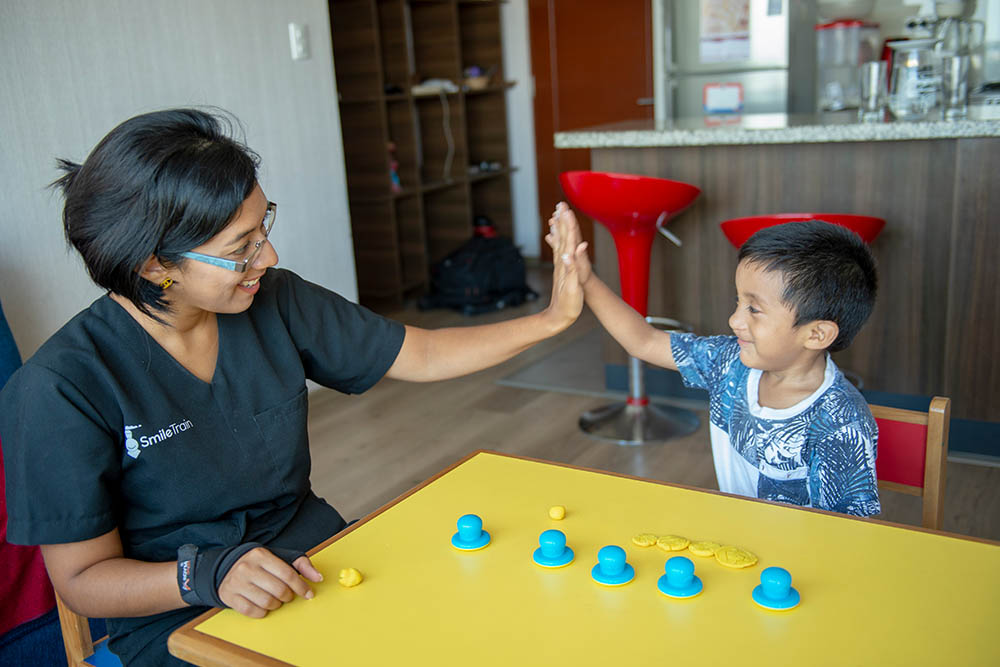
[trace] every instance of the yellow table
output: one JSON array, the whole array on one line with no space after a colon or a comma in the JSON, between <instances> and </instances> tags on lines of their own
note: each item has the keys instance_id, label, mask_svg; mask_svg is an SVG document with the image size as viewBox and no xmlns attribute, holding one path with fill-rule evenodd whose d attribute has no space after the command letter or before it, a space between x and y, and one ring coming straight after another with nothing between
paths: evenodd
<instances>
[{"instance_id":1,"label":"yellow table","mask_svg":"<svg viewBox=\"0 0 1000 667\"><path fill-rule=\"evenodd\" d=\"M173 633L169 644L172 654L203 665L265 664L324 665L632 665L661 664L1000 665L1000 544L764 502L488 452L477 452L311 552L313 562L326 576L312 600L297 599L258 621L229 610L212 610ZM731 570L706 557L632 545L631 536L645 532L679 535L741 546L755 552L761 561L746 570ZM765 611L750 600L763 568L774 565L788 569L803 600L798 608L784 612ZM685 555L693 561L705 591L690 600L673 600L657 591L656 582L671 555ZM589 575L601 546L623 546L637 576L623 587L604 587ZM563 531L577 558L563 569L543 569L531 561L540 533L552 527ZM458 517L471 512L480 516L493 541L481 551L462 552L450 546ZM336 574L345 566L360 569L366 579L353 589L339 586ZM549 519L548 508L564 504L568 513L562 521Z\"/></svg>"}]
</instances>

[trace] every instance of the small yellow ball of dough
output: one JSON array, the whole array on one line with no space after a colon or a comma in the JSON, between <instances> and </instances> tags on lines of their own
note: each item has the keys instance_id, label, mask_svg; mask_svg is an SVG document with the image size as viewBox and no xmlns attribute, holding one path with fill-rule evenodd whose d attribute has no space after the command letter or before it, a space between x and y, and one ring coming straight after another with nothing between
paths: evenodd
<instances>
[{"instance_id":1,"label":"small yellow ball of dough","mask_svg":"<svg viewBox=\"0 0 1000 667\"><path fill-rule=\"evenodd\" d=\"M345 587L352 587L357 585L362 582L363 578L360 572L354 568L345 568L340 570L339 575L339 583Z\"/></svg>"},{"instance_id":2,"label":"small yellow ball of dough","mask_svg":"<svg viewBox=\"0 0 1000 667\"><path fill-rule=\"evenodd\" d=\"M556 520L561 520L565 518L566 512L566 508L560 505L556 505L549 509L549 515L551 519Z\"/></svg>"}]
</instances>

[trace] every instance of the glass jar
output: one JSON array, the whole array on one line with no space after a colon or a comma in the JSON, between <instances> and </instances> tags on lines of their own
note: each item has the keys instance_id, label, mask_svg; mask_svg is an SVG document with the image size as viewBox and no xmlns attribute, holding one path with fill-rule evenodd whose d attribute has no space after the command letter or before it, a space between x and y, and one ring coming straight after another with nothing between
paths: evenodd
<instances>
[{"instance_id":1,"label":"glass jar","mask_svg":"<svg viewBox=\"0 0 1000 667\"><path fill-rule=\"evenodd\" d=\"M924 120L938 116L941 94L941 69L938 56L934 49L935 39L921 39L891 42L887 45L893 50L893 63L889 86L889 108L895 118L901 120Z\"/></svg>"},{"instance_id":2,"label":"glass jar","mask_svg":"<svg viewBox=\"0 0 1000 667\"><path fill-rule=\"evenodd\" d=\"M815 25L817 52L817 108L821 111L834 111L859 107L858 65L878 58L879 29L877 24L850 19Z\"/></svg>"}]
</instances>

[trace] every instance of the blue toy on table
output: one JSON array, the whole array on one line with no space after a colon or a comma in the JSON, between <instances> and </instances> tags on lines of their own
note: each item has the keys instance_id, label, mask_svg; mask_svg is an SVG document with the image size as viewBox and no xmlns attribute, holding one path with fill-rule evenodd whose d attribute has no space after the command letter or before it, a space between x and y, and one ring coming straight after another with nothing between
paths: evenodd
<instances>
[{"instance_id":1,"label":"blue toy on table","mask_svg":"<svg viewBox=\"0 0 1000 667\"><path fill-rule=\"evenodd\" d=\"M551 529L542 532L539 538L539 547L533 553L533 559L535 563L543 567L552 568L562 567L569 564L574 558L574 553L572 549L566 546L566 535L559 530Z\"/></svg>"},{"instance_id":2,"label":"blue toy on table","mask_svg":"<svg viewBox=\"0 0 1000 667\"><path fill-rule=\"evenodd\" d=\"M658 590L669 597L681 599L695 597L703 591L703 584L700 578L694 575L695 566L691 560L682 556L675 556L665 562L665 574L658 579L657 586Z\"/></svg>"},{"instance_id":3,"label":"blue toy on table","mask_svg":"<svg viewBox=\"0 0 1000 667\"><path fill-rule=\"evenodd\" d=\"M762 571L760 578L761 584L755 587L752 592L752 599L760 606L770 610L782 611L792 609L800 603L800 595L798 591L791 587L791 574L786 570L779 567L768 567Z\"/></svg>"},{"instance_id":4,"label":"blue toy on table","mask_svg":"<svg viewBox=\"0 0 1000 667\"><path fill-rule=\"evenodd\" d=\"M592 578L599 583L608 586L619 586L630 582L635 576L635 571L632 565L627 563L625 550L615 545L609 545L600 549L598 553L598 564L593 567L591 571Z\"/></svg>"},{"instance_id":5,"label":"blue toy on table","mask_svg":"<svg viewBox=\"0 0 1000 667\"><path fill-rule=\"evenodd\" d=\"M487 531L483 530L483 523L481 518L474 514L466 514L459 518L457 522L458 532L454 534L451 541L453 546L459 549L468 551L481 549L488 545L491 539L490 535Z\"/></svg>"}]
</instances>

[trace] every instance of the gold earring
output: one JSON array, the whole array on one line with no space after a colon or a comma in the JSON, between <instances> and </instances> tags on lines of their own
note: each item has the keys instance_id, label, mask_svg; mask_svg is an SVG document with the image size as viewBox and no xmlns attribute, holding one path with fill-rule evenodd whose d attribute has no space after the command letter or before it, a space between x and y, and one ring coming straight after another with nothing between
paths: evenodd
<instances>
[{"instance_id":1,"label":"gold earring","mask_svg":"<svg viewBox=\"0 0 1000 667\"><path fill-rule=\"evenodd\" d=\"M161 289L165 290L169 288L173 283L174 282L171 278L167 277L169 278L164 279L159 285Z\"/></svg>"}]
</instances>

